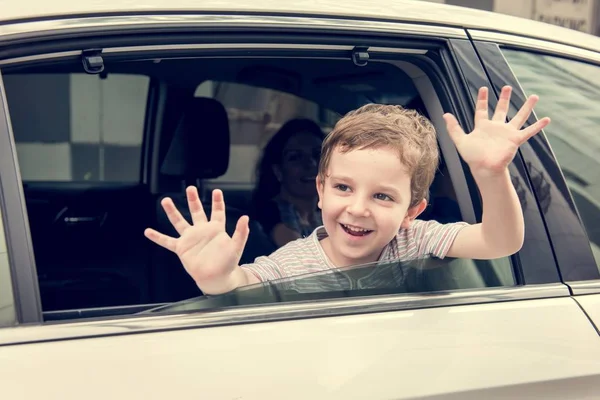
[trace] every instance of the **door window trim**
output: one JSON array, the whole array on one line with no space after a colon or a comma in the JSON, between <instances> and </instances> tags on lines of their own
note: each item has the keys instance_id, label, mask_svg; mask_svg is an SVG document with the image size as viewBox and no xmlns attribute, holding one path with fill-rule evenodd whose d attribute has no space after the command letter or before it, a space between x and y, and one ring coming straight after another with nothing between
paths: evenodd
<instances>
[{"instance_id":1,"label":"door window trim","mask_svg":"<svg viewBox=\"0 0 600 400\"><path fill-rule=\"evenodd\" d=\"M573 59L584 60L595 63L600 63L600 48L597 52L569 45L525 37L502 33L479 30L468 29L468 33L473 40L481 42L489 42L506 46L521 50L527 50L537 52L543 52L552 55L556 55Z\"/></svg>"},{"instance_id":2,"label":"door window trim","mask_svg":"<svg viewBox=\"0 0 600 400\"><path fill-rule=\"evenodd\" d=\"M551 243L548 237L539 205L536 200L525 165L525 161L520 150L516 155L511 165L511 177L524 180L523 190L525 198L530 201L523 211L525 220L525 242L521 250L511 257L513 261L514 269L518 283L528 284L543 284L561 281L557 263L553 253ZM453 38L450 42L456 55L456 59L463 83L467 90L467 96L470 96L469 109L470 115L474 115L479 87L484 86L489 86L491 79L489 72L484 68L481 62L481 54L476 49L472 42ZM489 114L492 115L497 104L499 91L495 93L492 91L489 97ZM473 128L472 119L469 119L469 129ZM475 184L472 177L470 186ZM539 232L543 232L544 236L540 237ZM527 240L532 237L537 241Z\"/></svg>"},{"instance_id":3,"label":"door window trim","mask_svg":"<svg viewBox=\"0 0 600 400\"><path fill-rule=\"evenodd\" d=\"M347 299L319 300L307 302L266 304L258 306L240 306L197 312L170 314L146 314L116 319L112 317L109 325L106 318L84 322L76 320L61 324L52 324L2 332L0 339L0 346L50 341L166 331L184 329L192 329L252 323L260 323L323 317L333 317L382 312L411 310L447 306L471 305L522 300L529 300L565 297L570 295L567 286L559 283L521 287L479 289L448 293L430 293L403 295L373 296Z\"/></svg>"},{"instance_id":4,"label":"door window trim","mask_svg":"<svg viewBox=\"0 0 600 400\"><path fill-rule=\"evenodd\" d=\"M457 292L452 292L449 294L435 294L429 293L425 296L421 296L426 299L433 298L439 298L441 303L435 303L437 306L446 304L451 305L454 300L450 299L467 297L471 298L470 303L468 304L480 302L480 301L476 299L481 299L481 302L497 301L501 293L506 290L506 293L515 293L511 298L514 299L514 296L520 298L518 293L523 290L522 294L523 298L534 298L560 296L568 295L568 291L565 286L560 284L558 280L554 282L544 282L549 285L541 286L536 285L530 286L517 286L498 288L491 288L479 290L477 295L469 297L468 293L472 293L467 289L463 289ZM459 100L464 100L461 95L464 91L464 81L454 79L450 82L446 82L441 85L439 89L435 86L434 91L437 91L438 103L442 100L439 96L443 93L443 97L449 97L449 99L444 99L443 102L446 103L450 101L453 105L460 104ZM21 207L23 207L24 201L23 193L21 188L18 193ZM458 69L455 65L445 65L454 75ZM30 264L35 277L35 265L32 258ZM400 296L401 297L396 296L396 300L401 303L405 302L404 297ZM466 100L470 107L473 107L474 102L472 98ZM440 123L436 121L436 126L442 126L441 132L445 132L444 125L440 125ZM416 309L421 303L426 304L428 303L418 302L413 302ZM35 287L37 290L37 280L34 282L29 282L32 288L35 283ZM30 239L27 243L28 243L31 258L32 256ZM37 300L38 312L39 310L39 291L38 289L37 294L38 302ZM8 132L6 136L10 139L12 139L12 132ZM369 307L361 308L362 312L368 312ZM286 305L273 305L273 307L283 307L285 310ZM41 315L38 319L31 322L41 322ZM483 292L490 293L488 297L482 295ZM26 216L23 216L21 221L27 221ZM16 166L16 155L10 155L15 157L14 160ZM29 239L28 229L26 231L27 238ZM539 290L534 290L541 287L545 290ZM379 39L375 38L371 41L375 42ZM377 303L378 301L376 297L373 301ZM444 53L448 53L450 52L444 49ZM461 296L459 295L464 292L465 296ZM9 149L14 149L14 142L11 148ZM447 299L452 300L447 304ZM327 312L331 315L331 309ZM19 180L14 182L20 182L20 178L18 175ZM378 58L379 62L384 60ZM18 171L13 171L17 174L18 174ZM21 284L25 286L25 283L19 283ZM447 108L449 104L445 104ZM536 293L535 295L528 293ZM545 289L552 289L549 291ZM460 119L465 120L462 117Z\"/></svg>"},{"instance_id":5,"label":"door window trim","mask_svg":"<svg viewBox=\"0 0 600 400\"><path fill-rule=\"evenodd\" d=\"M567 186L558 163L551 150L551 146L543 131L529 142L520 147L524 160L528 163L527 170L531 178L532 168L538 169L551 177L550 184L556 186L556 181L561 185L555 189L562 193L569 193L565 199L573 209L572 213L547 212L542 215L548 233L561 275L561 280L573 288L573 294L590 293L596 286L592 284L582 286L581 282L589 282L600 281L598 268L591 249L585 228L576 210L570 190ZM513 97L521 99L525 99L525 93L518 80L501 50L503 48L529 52L532 51L510 46L501 46L495 43L483 42L474 42L478 52L486 64L495 68L488 67L488 72L494 89L499 92L502 86L507 84L513 86ZM574 251L571 246L569 253L561 251L556 243L561 240L561 232L555 232L553 226L565 226L565 218L569 219L567 225L572 228L576 226L577 232L571 231L571 235L578 238L572 242L580 246ZM540 148L547 149L547 156L551 157L551 171L539 158ZM593 61L577 59L556 53L548 55L580 62L585 61L599 64ZM506 76L500 77L493 71L503 65L505 70L509 72ZM533 113L528 122L533 125L537 119ZM509 115L516 112L514 104ZM577 254L577 258L573 259L572 254Z\"/></svg>"}]
</instances>

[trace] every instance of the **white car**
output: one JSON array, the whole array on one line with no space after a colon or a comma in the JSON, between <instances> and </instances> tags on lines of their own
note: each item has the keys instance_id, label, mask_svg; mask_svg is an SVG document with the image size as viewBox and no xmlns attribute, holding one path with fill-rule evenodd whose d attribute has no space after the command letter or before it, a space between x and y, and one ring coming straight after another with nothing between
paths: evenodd
<instances>
[{"instance_id":1,"label":"white car","mask_svg":"<svg viewBox=\"0 0 600 400\"><path fill-rule=\"evenodd\" d=\"M283 2L270 0L101 2L59 2L2 2L0 17L0 274L0 397L7 399L207 398L212 399L462 399L527 398L591 399L600 397L600 134L600 38L538 22L457 7L408 0ZM174 256L143 238L144 227L169 228L158 201L166 195L183 202L183 186L197 184L204 200L213 187L224 189L229 225L248 209L254 183L253 170L264 144L282 122L299 115L314 119L327 131L343 113L370 102L397 104L418 110L431 119L438 132L443 165L435 181L425 219L475 222L481 219L481 202L473 179L445 130L442 113L453 112L465 129L470 129L478 87L490 87L490 107L495 107L501 86L514 87L512 115L529 93L541 96L536 115L552 117L551 126L522 146L510 170L525 214L526 234L524 248L512 257L490 261L450 259L365 266L294 278L298 283L391 268L406 274L403 283L365 289L341 286L322 292L300 293L287 290L286 281L245 287L221 296L203 296ZM247 262L276 248L255 220L242 261Z\"/></svg>"}]
</instances>

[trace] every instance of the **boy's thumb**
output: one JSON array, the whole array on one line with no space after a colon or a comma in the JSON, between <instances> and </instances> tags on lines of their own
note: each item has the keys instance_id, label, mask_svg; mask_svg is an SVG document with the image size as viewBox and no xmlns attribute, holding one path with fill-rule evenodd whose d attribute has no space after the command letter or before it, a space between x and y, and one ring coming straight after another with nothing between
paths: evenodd
<instances>
[{"instance_id":1,"label":"boy's thumb","mask_svg":"<svg viewBox=\"0 0 600 400\"><path fill-rule=\"evenodd\" d=\"M443 115L446 126L448 133L453 141L456 142L464 133L455 117L451 113L447 113Z\"/></svg>"}]
</instances>

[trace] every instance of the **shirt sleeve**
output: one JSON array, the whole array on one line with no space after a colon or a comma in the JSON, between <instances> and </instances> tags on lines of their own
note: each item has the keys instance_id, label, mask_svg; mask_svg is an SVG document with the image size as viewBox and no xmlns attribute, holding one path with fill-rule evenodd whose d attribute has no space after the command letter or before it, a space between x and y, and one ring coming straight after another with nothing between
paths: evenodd
<instances>
[{"instance_id":1,"label":"shirt sleeve","mask_svg":"<svg viewBox=\"0 0 600 400\"><path fill-rule=\"evenodd\" d=\"M262 282L270 281L279 279L283 277L277 263L272 260L269 256L262 256L255 259L254 263L246 264L240 267L250 272L255 276Z\"/></svg>"},{"instance_id":2,"label":"shirt sleeve","mask_svg":"<svg viewBox=\"0 0 600 400\"><path fill-rule=\"evenodd\" d=\"M452 223L446 224L442 224L436 221L425 221L415 220L413 223L412 231L417 249L418 256L421 257L433 256L441 259L445 258L454 241L460 230L470 224L463 222Z\"/></svg>"}]
</instances>

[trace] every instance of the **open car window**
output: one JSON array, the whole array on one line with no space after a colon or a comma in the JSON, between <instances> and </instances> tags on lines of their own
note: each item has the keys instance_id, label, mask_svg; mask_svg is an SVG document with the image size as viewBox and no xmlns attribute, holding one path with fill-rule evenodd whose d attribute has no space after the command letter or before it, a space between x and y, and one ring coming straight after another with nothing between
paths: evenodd
<instances>
[{"instance_id":1,"label":"open car window","mask_svg":"<svg viewBox=\"0 0 600 400\"><path fill-rule=\"evenodd\" d=\"M301 275L245 286L228 293L212 296L203 296L148 310L143 313L174 313L199 311L225 307L281 303L382 295L438 292L458 289L472 289L495 286L499 287L516 285L514 275L505 273L510 270L508 260L502 259L488 261L484 260L423 258L415 260L378 262ZM494 283L486 282L491 279Z\"/></svg>"},{"instance_id":2,"label":"open car window","mask_svg":"<svg viewBox=\"0 0 600 400\"><path fill-rule=\"evenodd\" d=\"M443 260L358 267L248 287L223 296L203 297L183 303L176 303L202 294L174 254L148 242L141 233L147 226L172 236L172 226L159 204L163 197L173 198L185 218L189 218L183 187L188 183L198 186L205 211L211 207L209 194L215 186L222 190L227 203L227 233L232 234L240 215L253 215L256 167L267 142L281 125L298 116L312 119L326 133L344 113L371 102L401 105L419 111L440 127L444 107L448 107L448 100L433 78L437 70L420 69L421 56L398 53L388 58L374 59L361 68L344 58L228 57L170 57L137 60L105 59L106 77L81 75L81 64L68 61L45 65L2 68L11 115L24 179L23 184L44 316L46 321L133 313L132 308L175 303L158 311L175 312L188 305L191 310L232 305L241 305L399 293L433 292L516 285L509 258L491 261ZM472 203L468 196L460 196L468 187L461 165L451 157L455 147L444 150L441 136L442 163L431 188L428 207L419 219L445 223L463 220ZM59 131L72 141L68 173L49 172L27 150L57 139L52 128L60 125L70 129ZM23 117L34 104L25 95L29 83L24 76L43 83L34 88L40 98L49 99L60 93L64 113L43 114L53 125L38 126ZM252 228L240 264L252 263L257 257L273 253L276 247L261 221L251 217ZM120 153L135 149L137 156L120 156L127 164L110 162L118 147ZM391 283L370 282L381 274L391 274ZM84 144L96 158L74 151ZM223 108L225 117L218 120L212 106ZM90 114L95 122L92 129L83 129ZM182 157L186 149L194 148L193 157ZM74 159L88 162L80 169ZM61 77L59 84L47 77ZM136 112L126 112L132 103ZM78 101L82 95L89 102Z\"/></svg>"}]
</instances>

